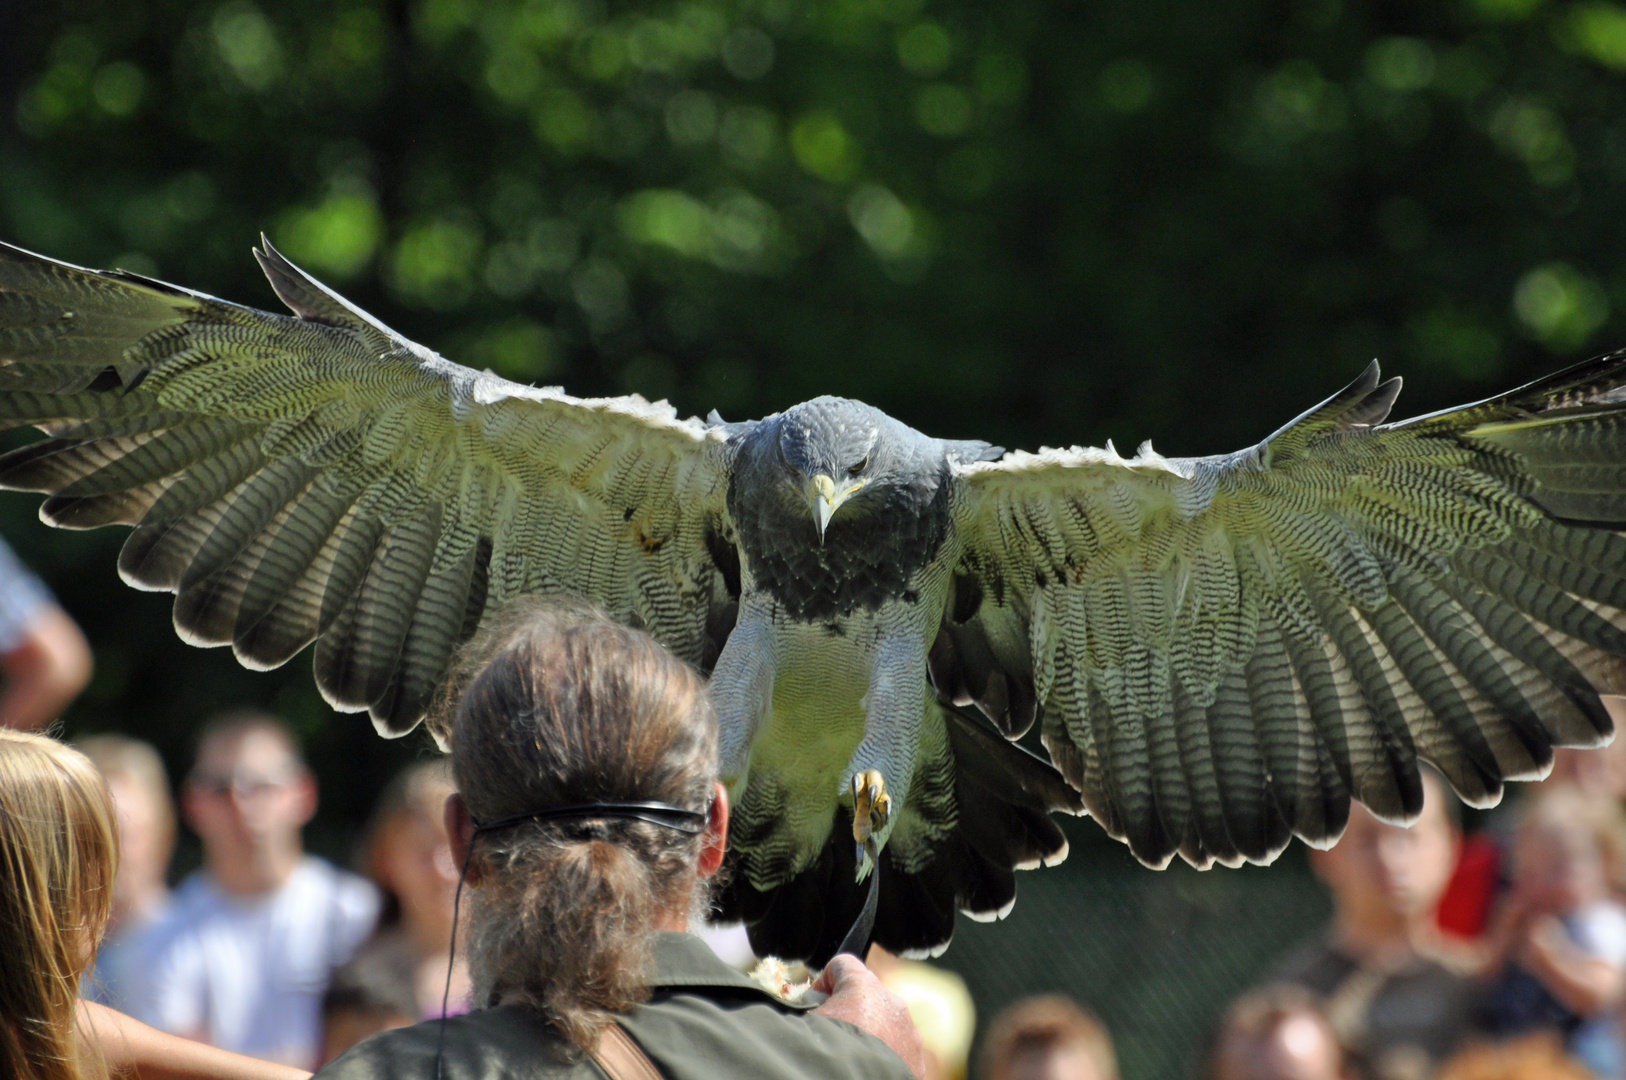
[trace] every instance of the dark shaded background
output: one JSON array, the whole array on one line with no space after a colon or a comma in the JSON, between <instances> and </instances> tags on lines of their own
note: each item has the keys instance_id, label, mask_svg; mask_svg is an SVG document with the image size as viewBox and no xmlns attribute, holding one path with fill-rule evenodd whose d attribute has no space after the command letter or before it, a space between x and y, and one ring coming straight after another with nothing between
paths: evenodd
<instances>
[{"instance_id":1,"label":"dark shaded background","mask_svg":"<svg viewBox=\"0 0 1626 1080\"><path fill-rule=\"evenodd\" d=\"M247 252L259 232L393 326L463 362L592 394L631 391L739 419L829 391L866 399L934 435L987 438L1013 446L1153 438L1165 453L1223 452L1254 441L1353 377L1373 356L1409 381L1400 409L1412 413L1487 394L1626 339L1626 6L1590 0L1446 0L1440 3L1202 0L692 0L633 4L608 0L146 0L0 1L0 237L86 265L126 267L257 306L275 304ZM1029 878L1009 924L967 928L944 961L965 972L986 1014L1024 990L1066 988L1098 1008L1118 1034L1127 1078L1179 1075L1222 1001L1325 914L1297 850L1269 871L1151 874L1081 821L1067 868ZM166 627L169 599L123 588L113 570L120 534L49 532L33 520L36 498L5 496L0 529L47 578L95 644L98 674L65 723L70 734L114 727L151 737L180 769L199 718L222 705L266 703L301 725L324 787L313 847L341 857L384 778L426 743L381 743L364 719L328 713L302 659L270 675L241 672L226 654L185 648Z\"/></svg>"}]
</instances>

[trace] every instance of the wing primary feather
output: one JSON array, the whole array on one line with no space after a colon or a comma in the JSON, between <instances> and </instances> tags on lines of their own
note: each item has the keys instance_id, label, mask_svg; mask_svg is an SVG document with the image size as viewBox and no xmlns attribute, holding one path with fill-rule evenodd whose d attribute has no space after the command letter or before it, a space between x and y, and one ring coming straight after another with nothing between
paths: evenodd
<instances>
[{"instance_id":1,"label":"wing primary feather","mask_svg":"<svg viewBox=\"0 0 1626 1080\"><path fill-rule=\"evenodd\" d=\"M1291 835L1287 820L1280 814L1268 788L1265 762L1259 746L1244 669L1239 666L1228 671L1221 681L1213 703L1207 710L1207 734L1211 745L1220 804L1236 858L1257 863L1270 863L1285 847Z\"/></svg>"},{"instance_id":2,"label":"wing primary feather","mask_svg":"<svg viewBox=\"0 0 1626 1080\"><path fill-rule=\"evenodd\" d=\"M1292 633L1283 636L1318 734L1346 791L1380 814L1394 819L1405 816L1404 800L1390 762L1385 738L1377 731L1378 721L1374 718L1342 656L1330 641L1309 642Z\"/></svg>"},{"instance_id":3,"label":"wing primary feather","mask_svg":"<svg viewBox=\"0 0 1626 1080\"><path fill-rule=\"evenodd\" d=\"M1328 797L1324 790L1323 751L1306 702L1297 684L1285 642L1275 621L1265 616L1259 622L1254 653L1245 667L1249 702L1258 733L1259 745L1269 773L1271 791L1281 812L1295 834L1312 842L1324 839L1330 831Z\"/></svg>"},{"instance_id":4,"label":"wing primary feather","mask_svg":"<svg viewBox=\"0 0 1626 1080\"><path fill-rule=\"evenodd\" d=\"M1180 846L1188 842L1193 830L1191 796L1181 757L1171 688L1171 707L1152 711L1146 715L1146 740L1153 790L1162 833L1167 850L1159 853L1165 860Z\"/></svg>"},{"instance_id":5,"label":"wing primary feather","mask_svg":"<svg viewBox=\"0 0 1626 1080\"><path fill-rule=\"evenodd\" d=\"M1609 716L1585 675L1555 645L1552 639L1507 601L1461 579L1445 577L1438 584L1473 618L1480 636L1470 635L1458 645L1468 655L1473 671L1458 664L1481 691L1491 697L1501 715L1509 721L1513 732L1522 742L1533 768L1544 774L1551 763L1553 745L1591 745L1613 730Z\"/></svg>"},{"instance_id":6,"label":"wing primary feather","mask_svg":"<svg viewBox=\"0 0 1626 1080\"><path fill-rule=\"evenodd\" d=\"M229 494L244 484L263 460L256 447L243 442L220 456L201 462L176 480L149 507L121 549L118 572L127 583L148 591L176 591L197 551L229 504Z\"/></svg>"},{"instance_id":7,"label":"wing primary feather","mask_svg":"<svg viewBox=\"0 0 1626 1080\"><path fill-rule=\"evenodd\" d=\"M1212 746L1208 733L1206 710L1194 702L1181 686L1175 685L1174 724L1183 768L1189 785L1191 812L1191 826L1180 850L1182 858L1197 869L1207 869L1215 860L1233 866L1239 859L1239 855L1230 835L1224 809Z\"/></svg>"},{"instance_id":8,"label":"wing primary feather","mask_svg":"<svg viewBox=\"0 0 1626 1080\"><path fill-rule=\"evenodd\" d=\"M1420 754L1438 769L1465 804L1482 808L1494 805L1502 798L1501 768L1480 726L1478 716L1453 679L1453 670L1398 602L1391 601L1368 613L1367 620L1397 664L1402 675L1420 697L1426 709L1411 711L1410 730Z\"/></svg>"},{"instance_id":9,"label":"wing primary feather","mask_svg":"<svg viewBox=\"0 0 1626 1080\"><path fill-rule=\"evenodd\" d=\"M1118 820L1133 853L1145 864L1157 867L1165 866L1175 846L1165 833L1154 794L1152 771L1144 722L1140 716L1113 716L1106 700L1091 685L1091 720L1097 738L1106 749L1104 765L1108 792Z\"/></svg>"},{"instance_id":10,"label":"wing primary feather","mask_svg":"<svg viewBox=\"0 0 1626 1080\"><path fill-rule=\"evenodd\" d=\"M243 586L232 631L233 650L242 664L261 669L281 666L322 631L321 612L323 596L334 569L334 554L348 532L356 528L355 503L361 488L332 488L320 482L311 485L280 522L253 571ZM368 543L377 542L374 533Z\"/></svg>"},{"instance_id":11,"label":"wing primary feather","mask_svg":"<svg viewBox=\"0 0 1626 1080\"><path fill-rule=\"evenodd\" d=\"M1455 563L1477 584L1508 601L1512 606L1560 632L1611 656L1626 657L1626 633L1556 586L1527 574L1511 562L1497 558L1495 553L1469 549L1460 553Z\"/></svg>"},{"instance_id":12,"label":"wing primary feather","mask_svg":"<svg viewBox=\"0 0 1626 1080\"><path fill-rule=\"evenodd\" d=\"M1396 669L1393 658L1375 643L1358 611L1317 588L1310 591L1323 625L1347 665L1349 675L1368 708L1372 719L1371 730L1377 741L1374 764L1392 780L1392 787L1382 782L1382 776L1373 775L1368 786L1356 785L1356 794L1377 816L1410 822L1421 809L1422 800L1421 780L1416 767L1416 747L1406 718L1407 706L1420 710L1426 707Z\"/></svg>"},{"instance_id":13,"label":"wing primary feather","mask_svg":"<svg viewBox=\"0 0 1626 1080\"><path fill-rule=\"evenodd\" d=\"M227 499L222 513L181 578L179 587L183 590L222 569L247 549L302 488L306 487L314 480L315 471L298 461L283 459L268 463Z\"/></svg>"},{"instance_id":14,"label":"wing primary feather","mask_svg":"<svg viewBox=\"0 0 1626 1080\"><path fill-rule=\"evenodd\" d=\"M370 708L389 688L408 628L430 569L440 531L439 506L432 506L432 511L400 521L384 532L372 554L358 590L347 600L342 615L318 641L313 661L318 683L329 699L351 709Z\"/></svg>"},{"instance_id":15,"label":"wing primary feather","mask_svg":"<svg viewBox=\"0 0 1626 1080\"><path fill-rule=\"evenodd\" d=\"M368 708L378 732L393 737L409 733L426 710L432 696L446 672L453 649L460 643L469 603L470 586L476 574L481 548L471 544L463 555L442 564L439 558L424 582L400 648L400 657L386 691ZM441 544L446 547L453 530L442 533Z\"/></svg>"}]
</instances>

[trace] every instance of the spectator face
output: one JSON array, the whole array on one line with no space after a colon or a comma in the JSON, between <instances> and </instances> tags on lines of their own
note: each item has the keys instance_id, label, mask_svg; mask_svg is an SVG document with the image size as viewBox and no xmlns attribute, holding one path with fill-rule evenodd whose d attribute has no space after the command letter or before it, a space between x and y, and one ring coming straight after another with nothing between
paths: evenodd
<instances>
[{"instance_id":1,"label":"spectator face","mask_svg":"<svg viewBox=\"0 0 1626 1080\"><path fill-rule=\"evenodd\" d=\"M987 1034L979 1076L989 1080L1117 1080L1118 1074L1110 1037L1100 1022L1069 999L1053 996L1038 996L1015 1003L994 1019Z\"/></svg>"},{"instance_id":2,"label":"spectator face","mask_svg":"<svg viewBox=\"0 0 1626 1080\"><path fill-rule=\"evenodd\" d=\"M1546 782L1550 784L1573 784L1587 795L1600 798L1626 799L1626 739L1617 738L1605 747L1590 749L1557 748L1554 752L1554 766ZM1605 697L1603 701L1618 729L1626 726L1626 702L1617 697Z\"/></svg>"},{"instance_id":3,"label":"spectator face","mask_svg":"<svg viewBox=\"0 0 1626 1080\"><path fill-rule=\"evenodd\" d=\"M1228 1032L1217 1052L1216 1080L1338 1080L1342 1075L1342 1052L1325 1020L1309 1010L1296 1010L1280 1016L1262 1038L1242 1032Z\"/></svg>"},{"instance_id":4,"label":"spectator face","mask_svg":"<svg viewBox=\"0 0 1626 1080\"><path fill-rule=\"evenodd\" d=\"M186 789L185 807L189 824L200 836L207 852L230 848L268 849L298 844L299 831L314 813L316 801L313 779L284 740L273 730L250 727L242 731L226 732L204 743Z\"/></svg>"},{"instance_id":5,"label":"spectator face","mask_svg":"<svg viewBox=\"0 0 1626 1080\"><path fill-rule=\"evenodd\" d=\"M1011 1059L1002 1080L1111 1080L1101 1074L1087 1050L1077 1044L1055 1042L1047 1045L1020 1050Z\"/></svg>"},{"instance_id":6,"label":"spectator face","mask_svg":"<svg viewBox=\"0 0 1626 1080\"><path fill-rule=\"evenodd\" d=\"M1446 810L1444 800L1451 797L1438 780L1430 776L1424 781L1425 803L1419 818L1409 829L1383 823L1360 805L1352 805L1347 831L1334 849L1313 856L1317 872L1332 890L1341 912L1358 920L1391 921L1408 919L1432 913L1448 883L1456 862L1459 835Z\"/></svg>"},{"instance_id":7,"label":"spectator face","mask_svg":"<svg viewBox=\"0 0 1626 1080\"><path fill-rule=\"evenodd\" d=\"M1526 823L1516 839L1514 858L1515 886L1534 909L1554 913L1566 912L1601 898L1607 894L1607 884L1600 852L1591 831L1585 827L1557 828L1545 822Z\"/></svg>"},{"instance_id":8,"label":"spectator face","mask_svg":"<svg viewBox=\"0 0 1626 1080\"><path fill-rule=\"evenodd\" d=\"M129 775L111 771L104 776L116 808L120 842L120 861L114 887L115 920L131 909L140 907L154 890L161 890L173 845L173 822L168 806L158 804L160 795Z\"/></svg>"},{"instance_id":9,"label":"spectator face","mask_svg":"<svg viewBox=\"0 0 1626 1080\"><path fill-rule=\"evenodd\" d=\"M374 855L373 865L380 884L395 894L400 902L403 920L409 924L422 920L449 923L458 876L440 812L446 795L453 790L450 784L434 785L410 806L397 813L385 826Z\"/></svg>"}]
</instances>

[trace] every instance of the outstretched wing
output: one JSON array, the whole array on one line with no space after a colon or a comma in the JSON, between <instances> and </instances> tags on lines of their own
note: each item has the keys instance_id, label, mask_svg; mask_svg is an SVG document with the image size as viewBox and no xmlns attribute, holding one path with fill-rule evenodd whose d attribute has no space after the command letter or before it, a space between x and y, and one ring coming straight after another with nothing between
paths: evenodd
<instances>
[{"instance_id":1,"label":"outstretched wing","mask_svg":"<svg viewBox=\"0 0 1626 1080\"><path fill-rule=\"evenodd\" d=\"M1227 456L1183 460L1074 448L963 466L959 525L966 552L933 673L961 699L976 699L1015 736L1042 704L1044 743L1098 820L1147 864L1162 865L1177 851L1195 865L1271 860L1295 834L1319 846L1342 833L1351 795L1385 818L1408 819L1422 806L1417 759L1433 763L1469 805L1494 805L1506 779L1544 775L1555 745L1597 746L1613 729L1599 695L1626 692L1626 491L1626 354L1614 354L1480 404L1384 425L1400 381L1379 382L1375 363L1354 384L1253 448Z\"/></svg>"},{"instance_id":2,"label":"outstretched wing","mask_svg":"<svg viewBox=\"0 0 1626 1080\"><path fill-rule=\"evenodd\" d=\"M175 591L176 630L195 645L231 645L243 664L264 669L284 663L314 639L316 681L334 708L369 711L382 733L401 734L415 726L447 668L451 653L495 606L521 593L568 591L592 596L619 618L640 623L681 656L699 663L732 618L724 573L709 554L726 531L724 443L697 420L679 421L670 407L634 397L582 400L462 368L395 334L294 267L268 245L255 255L294 317L263 312L128 274L91 272L0 244L0 423L39 425L50 437L0 458L0 486L48 492L40 516L58 527L135 524L119 558L121 575L139 589Z\"/></svg>"}]
</instances>

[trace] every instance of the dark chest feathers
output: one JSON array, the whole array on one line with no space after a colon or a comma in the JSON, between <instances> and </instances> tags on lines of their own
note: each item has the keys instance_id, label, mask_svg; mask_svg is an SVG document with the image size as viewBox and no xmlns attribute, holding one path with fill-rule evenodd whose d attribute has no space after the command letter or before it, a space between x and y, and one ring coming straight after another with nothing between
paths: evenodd
<instances>
[{"instance_id":1,"label":"dark chest feathers","mask_svg":"<svg viewBox=\"0 0 1626 1080\"><path fill-rule=\"evenodd\" d=\"M917 601L916 575L936 557L947 535L950 522L948 482L941 482L915 500L904 495L866 513L833 517L821 547L811 518L772 499L739 499L730 485L730 512L738 526L740 542L758 589L765 591L795 620L816 622L844 617L861 610L874 610L889 600Z\"/></svg>"}]
</instances>

